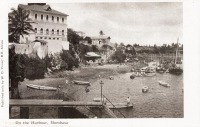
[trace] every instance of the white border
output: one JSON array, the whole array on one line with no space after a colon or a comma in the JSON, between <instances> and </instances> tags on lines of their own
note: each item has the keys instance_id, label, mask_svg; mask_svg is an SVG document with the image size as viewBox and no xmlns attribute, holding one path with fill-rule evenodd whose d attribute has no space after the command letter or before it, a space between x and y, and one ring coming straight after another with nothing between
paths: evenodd
<instances>
[{"instance_id":1,"label":"white border","mask_svg":"<svg viewBox=\"0 0 200 127\"><path fill-rule=\"evenodd\" d=\"M184 60L184 118L153 118L147 119L143 118L123 119L84 119L86 120L80 119L61 119L61 121L66 121L70 124L63 126L76 127L109 127L113 126L116 127L127 126L134 127L150 127L148 126L157 127L199 127L200 125L200 65L200 1L196 0L137 0L127 1L128 2L183 2L183 26ZM8 33L7 19L8 9L7 7L9 2L5 1L6 0L1 0L0 3L0 40L4 40L4 65L7 65L8 57L8 50L7 45L8 37L7 33ZM8 102L9 104L8 94L5 94L5 107L0 109L0 126L5 127L18 126L14 123L17 121L32 121L32 119L26 120L8 120ZM97 0L89 0L85 1L77 0L73 1L65 0L60 0L58 1L54 0L48 1L50 0L39 0L35 1L31 0L13 0L9 3L19 3L36 2L57 3L80 2L97 2ZM4 66L4 72L8 77L8 66ZM125 2L122 0L110 0L109 2ZM51 121L51 119L42 119L39 121ZM99 2L108 2L107 0L102 0ZM5 91L8 91L8 88L5 87ZM60 121L58 118L53 121ZM8 80L4 83L8 85ZM60 127L63 125L56 125ZM33 121L38 121L37 119ZM37 124L33 126L38 126Z\"/></svg>"}]
</instances>

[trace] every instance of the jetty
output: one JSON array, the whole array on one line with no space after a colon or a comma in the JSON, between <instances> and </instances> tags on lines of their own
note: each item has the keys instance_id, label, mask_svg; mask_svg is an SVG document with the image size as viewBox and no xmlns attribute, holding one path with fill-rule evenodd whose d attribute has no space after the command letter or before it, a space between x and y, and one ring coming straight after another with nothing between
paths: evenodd
<instances>
[{"instance_id":1,"label":"jetty","mask_svg":"<svg viewBox=\"0 0 200 127\"><path fill-rule=\"evenodd\" d=\"M20 114L19 118L30 118L29 113L29 108L32 107L55 107L57 108L58 118L80 118L78 117L84 118L93 117L104 118L103 115L104 114L108 115L107 116L106 118L117 118L117 117L113 112L112 110L111 110L101 102L94 102L76 101L70 101L56 100L38 99L10 99L9 105L10 105L9 109L10 113L10 117L11 119L12 109L14 107L19 107L19 114ZM74 111L76 110L76 112L79 111L79 115L73 116L75 114L71 112ZM96 115L98 114L93 110L91 110L95 108L95 109L99 109L98 111L100 115ZM90 112L89 114L86 113L86 109L89 113ZM85 110L83 110L84 108Z\"/></svg>"}]
</instances>

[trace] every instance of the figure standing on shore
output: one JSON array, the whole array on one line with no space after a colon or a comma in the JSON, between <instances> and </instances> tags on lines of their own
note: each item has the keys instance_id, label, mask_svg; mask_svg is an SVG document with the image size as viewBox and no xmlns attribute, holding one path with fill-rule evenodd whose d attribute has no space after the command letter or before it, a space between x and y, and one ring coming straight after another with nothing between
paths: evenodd
<instances>
[{"instance_id":1,"label":"figure standing on shore","mask_svg":"<svg viewBox=\"0 0 200 127\"><path fill-rule=\"evenodd\" d=\"M131 104L130 103L130 97L128 97L127 100L127 105Z\"/></svg>"}]
</instances>

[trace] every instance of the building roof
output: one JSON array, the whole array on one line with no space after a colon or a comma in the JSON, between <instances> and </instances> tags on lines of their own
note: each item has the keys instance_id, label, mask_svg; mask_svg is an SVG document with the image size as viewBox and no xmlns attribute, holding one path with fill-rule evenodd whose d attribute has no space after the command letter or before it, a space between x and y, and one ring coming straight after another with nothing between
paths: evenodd
<instances>
[{"instance_id":1,"label":"building roof","mask_svg":"<svg viewBox=\"0 0 200 127\"><path fill-rule=\"evenodd\" d=\"M38 42L45 43L45 44L49 42L42 40L35 40L32 42Z\"/></svg>"},{"instance_id":2,"label":"building roof","mask_svg":"<svg viewBox=\"0 0 200 127\"><path fill-rule=\"evenodd\" d=\"M86 52L88 53L84 56L88 57L92 57L101 58L101 56L93 52Z\"/></svg>"},{"instance_id":3,"label":"building roof","mask_svg":"<svg viewBox=\"0 0 200 127\"><path fill-rule=\"evenodd\" d=\"M68 15L61 12L57 11L53 9L50 9L52 8L48 5L34 5L36 4L31 5L27 5L19 4L18 7L23 8L21 9L36 11L48 13L55 14L59 15L68 16Z\"/></svg>"},{"instance_id":4,"label":"building roof","mask_svg":"<svg viewBox=\"0 0 200 127\"><path fill-rule=\"evenodd\" d=\"M95 36L91 37L91 39L108 39L110 37L108 36Z\"/></svg>"}]
</instances>

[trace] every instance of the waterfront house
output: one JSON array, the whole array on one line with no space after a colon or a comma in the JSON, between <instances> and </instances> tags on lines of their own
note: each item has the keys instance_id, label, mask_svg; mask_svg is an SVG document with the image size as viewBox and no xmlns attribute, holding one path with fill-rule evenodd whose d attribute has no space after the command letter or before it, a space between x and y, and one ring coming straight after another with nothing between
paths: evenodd
<instances>
[{"instance_id":1,"label":"waterfront house","mask_svg":"<svg viewBox=\"0 0 200 127\"><path fill-rule=\"evenodd\" d=\"M34 3L30 3L27 5L19 4L18 6L23 9L24 9L30 12L29 17L33 23L31 23L32 26L35 31L33 32L29 32L29 35L24 35L24 37L21 36L20 39L20 43L25 43L32 42L36 40L42 40L46 42L47 42L48 52L49 53L54 53L62 51L62 50L64 46L65 50L69 50L69 43L67 40L67 17L68 15L53 9L48 5L44 3L40 4Z\"/></svg>"}]
</instances>

